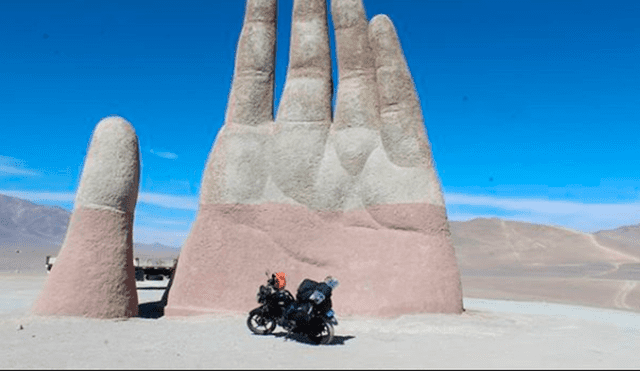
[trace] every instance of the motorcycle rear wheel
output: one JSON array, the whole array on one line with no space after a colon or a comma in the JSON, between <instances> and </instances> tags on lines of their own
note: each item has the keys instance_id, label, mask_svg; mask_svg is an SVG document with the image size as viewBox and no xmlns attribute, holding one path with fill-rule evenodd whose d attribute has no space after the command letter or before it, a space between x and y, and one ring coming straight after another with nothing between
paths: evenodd
<instances>
[{"instance_id":1,"label":"motorcycle rear wheel","mask_svg":"<svg viewBox=\"0 0 640 371\"><path fill-rule=\"evenodd\" d=\"M247 320L247 325L250 330L254 333L260 335L266 335L272 333L275 329L277 325L275 319L263 316L262 312L257 309L251 312Z\"/></svg>"},{"instance_id":2,"label":"motorcycle rear wheel","mask_svg":"<svg viewBox=\"0 0 640 371\"><path fill-rule=\"evenodd\" d=\"M322 344L329 344L332 342L334 335L334 329L333 324L323 319L321 331L313 335L308 336L314 343L319 345Z\"/></svg>"}]
</instances>

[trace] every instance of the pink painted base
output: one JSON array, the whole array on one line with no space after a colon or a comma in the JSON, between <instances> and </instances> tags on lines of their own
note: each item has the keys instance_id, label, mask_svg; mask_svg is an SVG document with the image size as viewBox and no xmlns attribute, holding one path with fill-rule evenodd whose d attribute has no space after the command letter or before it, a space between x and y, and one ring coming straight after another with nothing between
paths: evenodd
<instances>
[{"instance_id":1,"label":"pink painted base","mask_svg":"<svg viewBox=\"0 0 640 371\"><path fill-rule=\"evenodd\" d=\"M105 318L132 317L138 315L138 301L133 263L132 232L133 215L107 210L98 210L79 207L72 215L64 244L50 273L43 289L33 308L34 314L47 315L66 315Z\"/></svg>"},{"instance_id":2,"label":"pink painted base","mask_svg":"<svg viewBox=\"0 0 640 371\"><path fill-rule=\"evenodd\" d=\"M313 212L304 207L276 204L259 205L202 205L190 235L182 250L165 311L166 315L190 315L223 311L246 312L258 306L255 296L259 286L266 282L265 271L284 271L287 275L287 288L294 293L299 283L305 278L321 280L329 274L341 281L333 296L334 309L341 315L389 316L422 312L462 313L462 293L459 273L443 207L424 204L387 205L343 213L331 212Z\"/></svg>"}]
</instances>

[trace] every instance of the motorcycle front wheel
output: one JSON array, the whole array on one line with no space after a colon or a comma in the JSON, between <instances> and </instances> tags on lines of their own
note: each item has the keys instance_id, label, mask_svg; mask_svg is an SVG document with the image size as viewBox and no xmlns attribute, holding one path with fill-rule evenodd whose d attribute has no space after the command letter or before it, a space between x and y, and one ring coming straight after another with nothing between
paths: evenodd
<instances>
[{"instance_id":1,"label":"motorcycle front wheel","mask_svg":"<svg viewBox=\"0 0 640 371\"><path fill-rule=\"evenodd\" d=\"M316 344L329 344L333 340L334 334L334 329L333 324L323 319L320 331L316 333L309 336L310 339Z\"/></svg>"},{"instance_id":2,"label":"motorcycle front wheel","mask_svg":"<svg viewBox=\"0 0 640 371\"><path fill-rule=\"evenodd\" d=\"M275 319L263 316L262 311L258 308L252 311L251 311L247 320L247 325L250 330L254 333L260 335L266 335L272 333L276 327L276 323Z\"/></svg>"}]
</instances>

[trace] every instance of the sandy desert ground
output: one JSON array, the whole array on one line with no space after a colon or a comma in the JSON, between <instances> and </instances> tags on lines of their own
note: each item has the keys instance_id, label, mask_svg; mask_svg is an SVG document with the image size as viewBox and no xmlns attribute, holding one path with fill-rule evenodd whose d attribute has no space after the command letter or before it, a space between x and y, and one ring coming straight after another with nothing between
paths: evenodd
<instances>
[{"instance_id":1,"label":"sandy desert ground","mask_svg":"<svg viewBox=\"0 0 640 371\"><path fill-rule=\"evenodd\" d=\"M310 345L303 337L284 341L284 333L279 327L273 335L259 336L251 334L245 324L245 315L230 313L197 317L163 317L156 310L168 281L147 281L137 283L142 317L124 320L101 320L81 318L57 318L32 316L29 310L45 280L46 275L2 273L0 279L0 368L254 368L564 368L622 368L637 369L640 365L640 315L636 312L540 302L489 300L465 297L464 304L466 311L461 315L423 314L384 319L339 317L334 344L323 346Z\"/></svg>"}]
</instances>

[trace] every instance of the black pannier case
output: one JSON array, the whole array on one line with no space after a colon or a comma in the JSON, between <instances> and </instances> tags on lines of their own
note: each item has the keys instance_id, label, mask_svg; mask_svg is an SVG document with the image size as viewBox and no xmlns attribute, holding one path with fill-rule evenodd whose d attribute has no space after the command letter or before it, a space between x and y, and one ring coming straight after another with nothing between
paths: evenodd
<instances>
[{"instance_id":1,"label":"black pannier case","mask_svg":"<svg viewBox=\"0 0 640 371\"><path fill-rule=\"evenodd\" d=\"M330 299L332 290L326 283L322 282L319 283L315 281L308 279L304 279L301 283L298 288L296 296L297 301L302 302L308 301L310 297L316 289L324 295L326 299Z\"/></svg>"}]
</instances>

